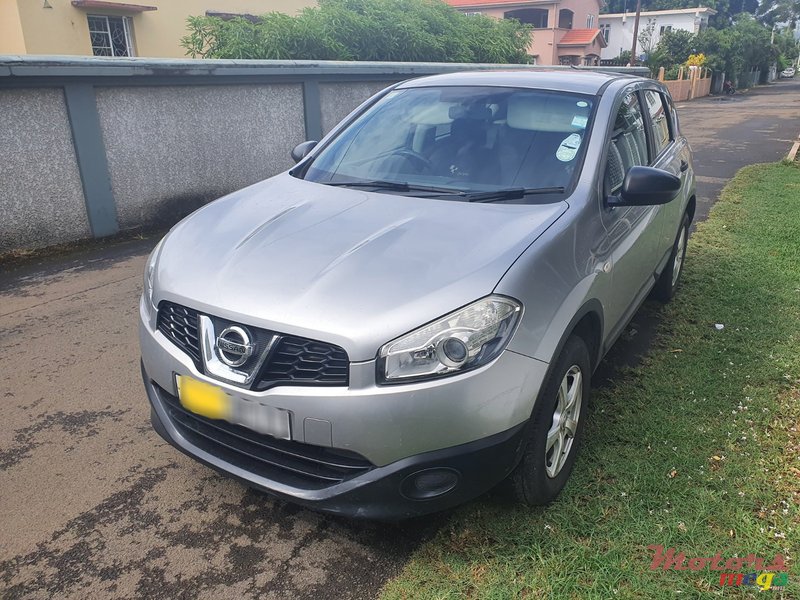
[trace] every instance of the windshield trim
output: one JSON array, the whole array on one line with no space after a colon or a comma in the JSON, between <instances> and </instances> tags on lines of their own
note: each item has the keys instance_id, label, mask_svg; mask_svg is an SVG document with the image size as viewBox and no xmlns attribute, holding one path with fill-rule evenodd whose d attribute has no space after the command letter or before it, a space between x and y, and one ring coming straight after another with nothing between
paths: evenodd
<instances>
[{"instance_id":1,"label":"windshield trim","mask_svg":"<svg viewBox=\"0 0 800 600\"><path fill-rule=\"evenodd\" d=\"M585 131L584 143L582 143L576 160L576 169L568 184L564 188L563 193L556 193L552 203L563 201L570 197L577 187L583 173L587 151L591 143L602 93L597 94L574 92L561 89L496 84L482 85L447 84L402 86L410 82L404 81L390 86L379 92L366 101L333 128L320 142L306 158L287 172L293 177L322 185L327 183L306 180L305 175L320 153L326 149L356 121L366 112L383 100L393 91L401 92L420 89L441 89L454 87L465 88L486 88L509 89L523 91L538 91L572 95L592 101L588 121L589 126ZM549 193L545 196L526 196L525 200L533 198L551 197ZM467 196L454 195L448 199L462 199ZM537 204L535 201L526 202L526 204Z\"/></svg>"}]
</instances>

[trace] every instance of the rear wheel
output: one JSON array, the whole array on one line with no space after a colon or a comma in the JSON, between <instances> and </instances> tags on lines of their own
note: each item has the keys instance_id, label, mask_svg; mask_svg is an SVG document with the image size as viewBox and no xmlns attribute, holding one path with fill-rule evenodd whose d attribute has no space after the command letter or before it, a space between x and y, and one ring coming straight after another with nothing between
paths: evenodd
<instances>
[{"instance_id":1,"label":"rear wheel","mask_svg":"<svg viewBox=\"0 0 800 600\"><path fill-rule=\"evenodd\" d=\"M663 302L669 302L674 296L678 286L683 269L685 258L688 237L689 223L689 219L688 215L684 215L682 223L675 240L671 254L669 259L653 289L653 296L657 299Z\"/></svg>"},{"instance_id":2,"label":"rear wheel","mask_svg":"<svg viewBox=\"0 0 800 600\"><path fill-rule=\"evenodd\" d=\"M553 501L562 490L572 470L582 436L589 393L590 364L589 353L585 342L579 337L573 336L568 339L561 352L535 406L522 460L510 477L511 488L517 500L530 505L542 505Z\"/></svg>"}]
</instances>

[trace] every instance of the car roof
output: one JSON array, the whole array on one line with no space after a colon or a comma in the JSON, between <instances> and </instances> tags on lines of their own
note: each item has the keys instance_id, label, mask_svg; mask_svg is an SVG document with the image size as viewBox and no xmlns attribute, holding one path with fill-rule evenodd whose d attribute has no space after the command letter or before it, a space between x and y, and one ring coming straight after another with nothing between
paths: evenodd
<instances>
[{"instance_id":1,"label":"car roof","mask_svg":"<svg viewBox=\"0 0 800 600\"><path fill-rule=\"evenodd\" d=\"M397 86L399 89L441 86L487 86L510 87L552 90L594 95L601 91L607 84L616 80L636 81L644 79L640 77L616 72L605 72L574 69L552 70L511 69L505 70L470 71L449 73L418 78L404 82Z\"/></svg>"}]
</instances>

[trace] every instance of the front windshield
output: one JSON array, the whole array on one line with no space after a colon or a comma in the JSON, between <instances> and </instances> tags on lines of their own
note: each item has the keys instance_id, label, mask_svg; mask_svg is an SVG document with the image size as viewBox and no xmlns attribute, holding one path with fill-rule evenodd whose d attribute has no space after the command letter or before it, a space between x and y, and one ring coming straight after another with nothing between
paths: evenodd
<instances>
[{"instance_id":1,"label":"front windshield","mask_svg":"<svg viewBox=\"0 0 800 600\"><path fill-rule=\"evenodd\" d=\"M331 185L357 185L390 188L387 184L405 185L410 193L425 189L427 195L454 193L482 193L520 188L525 190L559 194L569 187L579 168L589 127L593 100L591 96L530 89L487 87L437 87L393 90L364 113L315 157L305 172L304 179Z\"/></svg>"}]
</instances>

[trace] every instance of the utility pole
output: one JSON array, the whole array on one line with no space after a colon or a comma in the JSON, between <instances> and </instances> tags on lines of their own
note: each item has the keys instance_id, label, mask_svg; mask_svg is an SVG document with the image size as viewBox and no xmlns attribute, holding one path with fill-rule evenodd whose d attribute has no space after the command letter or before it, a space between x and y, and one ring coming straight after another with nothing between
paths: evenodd
<instances>
[{"instance_id":1,"label":"utility pole","mask_svg":"<svg viewBox=\"0 0 800 600\"><path fill-rule=\"evenodd\" d=\"M641 0L637 0L636 12L634 25L633 38L632 48L631 53L631 60L630 62L631 66L635 66L636 62L636 58L637 42L639 25L641 8Z\"/></svg>"}]
</instances>

